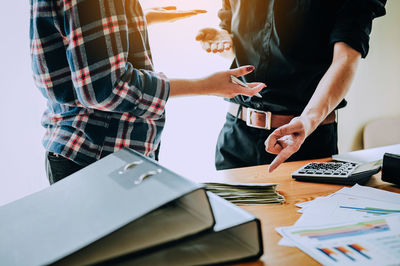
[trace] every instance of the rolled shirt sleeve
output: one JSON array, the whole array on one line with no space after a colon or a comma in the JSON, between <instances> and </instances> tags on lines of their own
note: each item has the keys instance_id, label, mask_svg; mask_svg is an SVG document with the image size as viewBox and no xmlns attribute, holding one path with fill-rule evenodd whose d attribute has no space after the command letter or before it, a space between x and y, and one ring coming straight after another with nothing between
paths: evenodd
<instances>
[{"instance_id":1,"label":"rolled shirt sleeve","mask_svg":"<svg viewBox=\"0 0 400 266\"><path fill-rule=\"evenodd\" d=\"M231 31L232 12L229 0L223 0L222 3L222 7L218 12L218 17L220 18L220 22L219 26L223 29L229 31L227 32L231 32Z\"/></svg>"},{"instance_id":2,"label":"rolled shirt sleeve","mask_svg":"<svg viewBox=\"0 0 400 266\"><path fill-rule=\"evenodd\" d=\"M330 36L331 45L337 42L344 42L359 52L364 59L368 53L369 47L369 36L371 32L373 19L385 15L386 11L385 8L386 0L346 0L344 3L338 14L334 27Z\"/></svg>"}]
</instances>

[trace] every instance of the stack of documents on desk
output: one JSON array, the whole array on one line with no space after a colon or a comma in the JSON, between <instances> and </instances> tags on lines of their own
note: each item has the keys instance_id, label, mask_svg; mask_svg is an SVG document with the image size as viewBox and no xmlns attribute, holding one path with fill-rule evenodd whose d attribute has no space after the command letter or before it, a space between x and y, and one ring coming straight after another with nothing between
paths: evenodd
<instances>
[{"instance_id":1,"label":"stack of documents on desk","mask_svg":"<svg viewBox=\"0 0 400 266\"><path fill-rule=\"evenodd\" d=\"M298 204L302 209L298 212L304 213L294 226L276 228L283 238L279 244L289 246L296 246L324 265L400 265L400 194L394 193L372 188L356 185L351 188L344 188L326 197L321 197L309 202Z\"/></svg>"},{"instance_id":2,"label":"stack of documents on desk","mask_svg":"<svg viewBox=\"0 0 400 266\"><path fill-rule=\"evenodd\" d=\"M237 204L261 204L280 203L284 202L284 197L276 192L277 183L213 183L209 183L205 183L206 189L231 202Z\"/></svg>"}]
</instances>

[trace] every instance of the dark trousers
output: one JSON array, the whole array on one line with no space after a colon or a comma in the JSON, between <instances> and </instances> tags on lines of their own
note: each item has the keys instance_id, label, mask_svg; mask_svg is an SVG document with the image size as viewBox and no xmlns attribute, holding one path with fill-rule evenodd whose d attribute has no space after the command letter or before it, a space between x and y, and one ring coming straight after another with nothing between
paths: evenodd
<instances>
[{"instance_id":1,"label":"dark trousers","mask_svg":"<svg viewBox=\"0 0 400 266\"><path fill-rule=\"evenodd\" d=\"M85 167L74 162L60 155L55 154L51 152L46 152L45 159L45 164L46 174L50 183L50 185L55 183L68 176ZM160 148L160 144L155 152L155 158L158 162L158 157Z\"/></svg>"},{"instance_id":2,"label":"dark trousers","mask_svg":"<svg viewBox=\"0 0 400 266\"><path fill-rule=\"evenodd\" d=\"M276 155L270 154L266 152L264 142L275 129L267 130L248 127L245 122L235 117L228 113L226 117L226 121L219 135L216 148L215 161L215 165L217 170L251 166L271 163ZM297 153L292 155L287 161L307 160L328 157L338 153L337 140L337 122L319 126L305 141Z\"/></svg>"},{"instance_id":3,"label":"dark trousers","mask_svg":"<svg viewBox=\"0 0 400 266\"><path fill-rule=\"evenodd\" d=\"M50 152L46 152L45 164L46 172L49 181L51 185L74 173L79 170L85 167L83 166L78 164L60 155L55 154Z\"/></svg>"}]
</instances>

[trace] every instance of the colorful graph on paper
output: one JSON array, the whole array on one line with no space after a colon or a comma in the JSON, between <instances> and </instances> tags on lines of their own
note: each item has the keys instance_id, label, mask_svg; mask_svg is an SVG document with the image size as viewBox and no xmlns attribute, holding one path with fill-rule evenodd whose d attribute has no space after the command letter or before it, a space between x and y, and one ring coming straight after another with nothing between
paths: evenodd
<instances>
[{"instance_id":1,"label":"colorful graph on paper","mask_svg":"<svg viewBox=\"0 0 400 266\"><path fill-rule=\"evenodd\" d=\"M352 252L348 248L341 246L337 246L339 247L335 247L335 251L336 250L352 261L353 261L357 260L352 256Z\"/></svg>"},{"instance_id":2,"label":"colorful graph on paper","mask_svg":"<svg viewBox=\"0 0 400 266\"><path fill-rule=\"evenodd\" d=\"M400 215L387 215L373 218L369 220L355 220L351 222L317 226L289 227L282 231L285 237L289 237L296 245L323 265L357 266L378 265L400 265ZM356 206L349 204L340 204L343 206ZM386 209L396 209L396 207L389 207ZM358 207L372 206L370 204Z\"/></svg>"},{"instance_id":3,"label":"colorful graph on paper","mask_svg":"<svg viewBox=\"0 0 400 266\"><path fill-rule=\"evenodd\" d=\"M352 244L347 246L351 247L350 248L357 252L361 255L368 259L371 259L371 257L366 254L366 253L364 252L368 250L366 249L360 245L358 244Z\"/></svg>"},{"instance_id":4,"label":"colorful graph on paper","mask_svg":"<svg viewBox=\"0 0 400 266\"><path fill-rule=\"evenodd\" d=\"M337 261L336 257L335 259L336 252L329 248L317 248L317 250L321 252L321 253L325 255L329 258L334 261Z\"/></svg>"},{"instance_id":5,"label":"colorful graph on paper","mask_svg":"<svg viewBox=\"0 0 400 266\"><path fill-rule=\"evenodd\" d=\"M361 245L359 244L353 243L355 244L350 244L343 246L337 246L321 248L316 248L317 250L318 251L327 257L331 260L335 262L339 262L339 261L343 262L343 259L347 259L352 262L356 262L359 258L357 254L369 260L371 260L371 258L368 254L368 250Z\"/></svg>"},{"instance_id":6,"label":"colorful graph on paper","mask_svg":"<svg viewBox=\"0 0 400 266\"><path fill-rule=\"evenodd\" d=\"M377 220L365 222L362 222L350 225L319 229L309 230L302 230L293 232L293 233L303 237L307 237L311 239L315 239L320 241L336 239L337 238L349 237L369 234L378 232L389 231L389 226L383 218L382 220Z\"/></svg>"},{"instance_id":7,"label":"colorful graph on paper","mask_svg":"<svg viewBox=\"0 0 400 266\"><path fill-rule=\"evenodd\" d=\"M400 213L400 210L394 210L377 208L369 207L362 208L350 206L339 206L340 208L345 209L353 210L355 211L362 212L375 215L384 215L396 213Z\"/></svg>"}]
</instances>

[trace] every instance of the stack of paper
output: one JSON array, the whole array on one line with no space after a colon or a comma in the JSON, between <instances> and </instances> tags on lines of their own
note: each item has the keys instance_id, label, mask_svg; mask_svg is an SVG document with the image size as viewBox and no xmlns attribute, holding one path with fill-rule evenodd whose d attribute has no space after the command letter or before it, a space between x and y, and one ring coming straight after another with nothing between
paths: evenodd
<instances>
[{"instance_id":1,"label":"stack of paper","mask_svg":"<svg viewBox=\"0 0 400 266\"><path fill-rule=\"evenodd\" d=\"M276 192L277 183L205 183L206 189L231 202L237 204L261 204L280 203L284 202L284 197Z\"/></svg>"},{"instance_id":2,"label":"stack of paper","mask_svg":"<svg viewBox=\"0 0 400 266\"><path fill-rule=\"evenodd\" d=\"M326 197L321 197L309 202L296 205L302 208L299 212L304 213L294 226L276 228L283 237L279 245L296 246L324 265L400 265L400 194L393 193L377 189L356 185L351 188L344 188Z\"/></svg>"}]
</instances>

